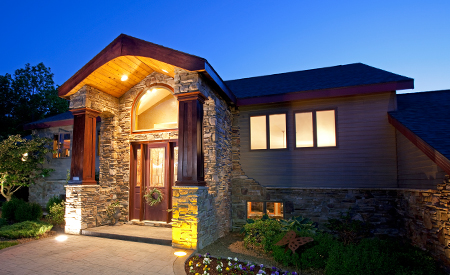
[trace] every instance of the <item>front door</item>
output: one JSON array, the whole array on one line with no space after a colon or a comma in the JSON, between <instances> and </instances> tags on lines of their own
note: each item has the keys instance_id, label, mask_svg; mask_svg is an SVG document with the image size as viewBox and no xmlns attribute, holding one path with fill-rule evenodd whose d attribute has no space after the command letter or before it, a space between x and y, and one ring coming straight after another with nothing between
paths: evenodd
<instances>
[{"instance_id":1,"label":"front door","mask_svg":"<svg viewBox=\"0 0 450 275\"><path fill-rule=\"evenodd\" d=\"M171 214L170 210L172 206L172 186L176 179L176 172L175 167L177 163L177 148L175 142L159 142L157 143L133 143L131 147L130 203L130 219L134 219L154 221L170 222L171 218ZM162 193L162 201L152 206L147 201L144 196L150 191L154 191L153 198L154 200Z\"/></svg>"}]
</instances>

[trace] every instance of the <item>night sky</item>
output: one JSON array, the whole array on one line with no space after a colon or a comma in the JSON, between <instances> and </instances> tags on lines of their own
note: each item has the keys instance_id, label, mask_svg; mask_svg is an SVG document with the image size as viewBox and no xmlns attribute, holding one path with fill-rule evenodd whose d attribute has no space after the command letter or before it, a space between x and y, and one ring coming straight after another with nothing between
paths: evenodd
<instances>
[{"instance_id":1,"label":"night sky","mask_svg":"<svg viewBox=\"0 0 450 275\"><path fill-rule=\"evenodd\" d=\"M347 1L343 0L323 1L251 1L245 0L229 1L87 1L2 1L0 23L2 27L0 74L13 73L27 63L33 65L42 62L53 70L56 84L62 84L119 35L123 33L148 41L181 51L206 58L222 78L226 80L339 65L360 62L415 79L415 91L450 89L450 1L394 1Z\"/></svg>"}]
</instances>

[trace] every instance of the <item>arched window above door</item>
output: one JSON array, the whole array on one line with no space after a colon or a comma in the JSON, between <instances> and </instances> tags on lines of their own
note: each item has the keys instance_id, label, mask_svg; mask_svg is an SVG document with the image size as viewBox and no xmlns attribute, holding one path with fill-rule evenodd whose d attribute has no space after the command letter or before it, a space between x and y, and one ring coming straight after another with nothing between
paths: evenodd
<instances>
[{"instance_id":1,"label":"arched window above door","mask_svg":"<svg viewBox=\"0 0 450 275\"><path fill-rule=\"evenodd\" d=\"M178 102L176 98L168 88L161 86L154 86L147 89L140 94L136 101L134 106L132 128L133 132L134 132L169 129L174 129L178 128Z\"/></svg>"}]
</instances>

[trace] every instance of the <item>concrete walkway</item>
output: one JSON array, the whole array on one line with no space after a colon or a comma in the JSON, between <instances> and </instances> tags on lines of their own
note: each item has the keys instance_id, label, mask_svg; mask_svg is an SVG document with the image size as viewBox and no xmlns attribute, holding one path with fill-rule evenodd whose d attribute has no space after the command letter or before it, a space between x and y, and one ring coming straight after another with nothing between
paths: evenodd
<instances>
[{"instance_id":1,"label":"concrete walkway","mask_svg":"<svg viewBox=\"0 0 450 275\"><path fill-rule=\"evenodd\" d=\"M54 236L0 250L0 274L170 274L179 275L184 274L184 262L193 251L176 249L169 246L126 241L77 235L65 235L68 239L59 243ZM185 251L188 255L180 258L174 255L174 251Z\"/></svg>"}]
</instances>

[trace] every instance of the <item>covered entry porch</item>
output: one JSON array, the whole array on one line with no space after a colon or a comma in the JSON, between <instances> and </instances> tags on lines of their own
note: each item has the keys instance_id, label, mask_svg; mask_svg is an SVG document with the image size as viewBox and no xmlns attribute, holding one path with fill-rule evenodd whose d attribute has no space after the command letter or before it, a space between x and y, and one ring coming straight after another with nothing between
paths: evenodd
<instances>
[{"instance_id":1,"label":"covered entry porch","mask_svg":"<svg viewBox=\"0 0 450 275\"><path fill-rule=\"evenodd\" d=\"M121 214L120 222L139 221L158 221L172 224L172 246L191 248L201 247L213 241L230 229L231 200L229 191L230 175L217 176L223 164L223 157L231 163L231 146L218 144L225 139L216 135L223 122L230 128L231 114L227 108L235 99L205 60L124 35L121 35L59 88L59 95L70 100L70 108L74 115L72 159L69 183L66 187L66 233L79 234L83 230L108 224L107 209L118 202ZM167 107L176 103L176 124L173 120L158 122L143 129L139 125L156 117L158 107L164 113L174 115ZM142 197L151 189L156 189L163 195L163 201L153 206L148 206ZM145 119L139 122L138 116L147 113L138 109L146 105L144 96L154 100ZM100 158L99 182L95 181L95 154L98 150ZM95 131L96 119L100 115L101 121L100 133ZM155 90L164 90L164 96L159 98L153 95ZM220 156L215 153L218 147L225 148ZM220 135L229 135L230 129L221 130ZM97 138L99 146L95 146Z\"/></svg>"}]
</instances>

